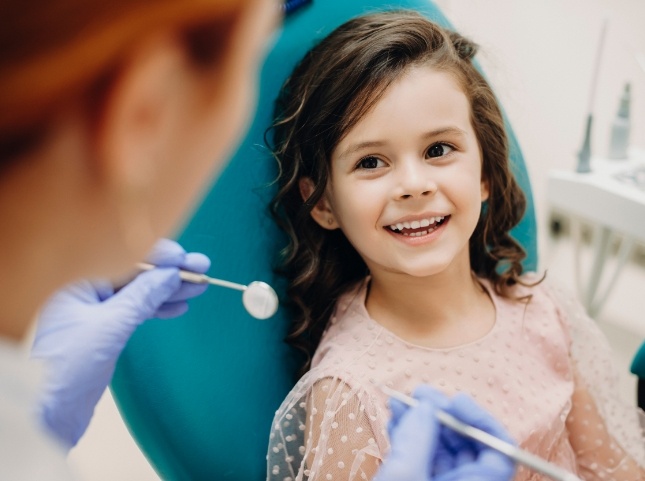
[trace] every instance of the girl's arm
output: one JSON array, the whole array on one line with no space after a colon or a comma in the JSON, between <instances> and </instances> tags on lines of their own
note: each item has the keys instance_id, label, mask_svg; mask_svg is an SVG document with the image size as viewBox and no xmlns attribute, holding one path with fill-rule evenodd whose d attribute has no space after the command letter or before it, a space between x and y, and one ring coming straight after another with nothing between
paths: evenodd
<instances>
[{"instance_id":1,"label":"girl's arm","mask_svg":"<svg viewBox=\"0 0 645 481\"><path fill-rule=\"evenodd\" d=\"M569 440L576 455L580 475L586 480L619 481L628 481L645 480L645 471L620 445L609 433L605 420L600 413L592 396L586 388L577 385L572 397L572 409L567 419L567 427L569 431Z\"/></svg>"},{"instance_id":2,"label":"girl's arm","mask_svg":"<svg viewBox=\"0 0 645 481\"><path fill-rule=\"evenodd\" d=\"M570 443L576 454L581 475L587 480L624 480L628 481L645 480L645 434L640 424L644 414L632 403L620 397L618 372L614 364L612 350L606 338L594 320L589 317L580 303L572 296L554 288L547 288L546 292L555 304L560 322L568 339L571 372L574 383L571 411L567 419Z\"/></svg>"},{"instance_id":3,"label":"girl's arm","mask_svg":"<svg viewBox=\"0 0 645 481\"><path fill-rule=\"evenodd\" d=\"M377 405L359 381L350 383L335 376L321 375L315 368L303 377L284 401L274 418L267 460L268 479L274 481L305 479L309 481L323 481L332 480L355 481L371 480L376 474L388 446L386 426L390 414Z\"/></svg>"},{"instance_id":4,"label":"girl's arm","mask_svg":"<svg viewBox=\"0 0 645 481\"><path fill-rule=\"evenodd\" d=\"M375 433L369 418L371 411L367 393L354 391L346 383L337 379L326 378L319 381L313 386L308 404L308 416L305 433L306 467L309 471L309 480L370 480L375 476L382 459L382 454L377 446Z\"/></svg>"}]
</instances>

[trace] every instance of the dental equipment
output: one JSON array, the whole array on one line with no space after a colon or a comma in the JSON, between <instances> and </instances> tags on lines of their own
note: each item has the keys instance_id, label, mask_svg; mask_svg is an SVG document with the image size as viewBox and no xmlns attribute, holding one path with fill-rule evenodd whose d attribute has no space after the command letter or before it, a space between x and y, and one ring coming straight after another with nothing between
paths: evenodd
<instances>
[{"instance_id":1,"label":"dental equipment","mask_svg":"<svg viewBox=\"0 0 645 481\"><path fill-rule=\"evenodd\" d=\"M436 415L440 423L449 428L463 435L471 438L505 455L517 463L523 464L531 469L547 476L557 481L582 481L577 476L539 457L510 444L481 430L462 422L451 415L441 410L437 410ZM391 397L396 399L412 407L418 406L419 401L398 391L381 384L379 386L382 391Z\"/></svg>"},{"instance_id":2,"label":"dental equipment","mask_svg":"<svg viewBox=\"0 0 645 481\"><path fill-rule=\"evenodd\" d=\"M616 160L628 159L628 151L630 131L630 115L631 93L631 85L629 82L625 84L617 113L611 125L611 130L609 152L608 158Z\"/></svg>"},{"instance_id":3,"label":"dental equipment","mask_svg":"<svg viewBox=\"0 0 645 481\"><path fill-rule=\"evenodd\" d=\"M185 281L198 284L210 284L231 289L242 291L242 303L249 314L255 318L260 319L266 319L274 315L277 311L279 302L277 294L271 286L266 283L259 281L253 281L248 286L210 277L204 274L200 274L184 270L179 270L180 278ZM137 267L142 270L150 270L158 267L148 263L137 263Z\"/></svg>"},{"instance_id":4,"label":"dental equipment","mask_svg":"<svg viewBox=\"0 0 645 481\"><path fill-rule=\"evenodd\" d=\"M602 26L599 43L597 48L595 62L589 99L588 112L582 147L578 154L578 163L576 167L576 172L581 173L586 173L591 172L591 135L593 119L593 110L598 77L608 20L605 19Z\"/></svg>"}]
</instances>

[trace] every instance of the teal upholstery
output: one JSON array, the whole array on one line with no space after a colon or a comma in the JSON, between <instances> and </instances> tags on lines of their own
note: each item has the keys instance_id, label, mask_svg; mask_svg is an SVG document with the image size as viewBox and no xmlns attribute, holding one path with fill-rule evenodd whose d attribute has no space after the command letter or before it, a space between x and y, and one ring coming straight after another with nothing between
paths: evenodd
<instances>
[{"instance_id":1,"label":"teal upholstery","mask_svg":"<svg viewBox=\"0 0 645 481\"><path fill-rule=\"evenodd\" d=\"M645 410L645 342L640 347L635 356L630 367L631 373L637 376L638 380L637 385L637 404L641 409Z\"/></svg>"},{"instance_id":2,"label":"teal upholstery","mask_svg":"<svg viewBox=\"0 0 645 481\"><path fill-rule=\"evenodd\" d=\"M261 321L251 318L243 309L240 296L235 292L212 286L206 294L192 302L190 312L180 319L149 322L138 329L118 363L112 387L119 408L132 434L161 477L168 480L264 480L267 439L273 414L292 385L298 361L292 351L282 342L290 322L283 310L269 320ZM314 43L350 17L375 10L378 6L391 7L393 2L374 0L318 0L287 18L283 28L262 69L258 110L247 137L180 237L180 242L188 250L205 252L214 261L210 275L242 283L260 279L269 282L282 294L285 284L273 276L272 269L276 253L285 241L267 213L267 204L274 193L270 181L276 177L276 166L264 147L263 136L271 121L273 102L282 83L295 64ZM536 264L536 226L530 186L520 149L511 132L512 158L515 171L528 197L528 213L513 233L529 252L525 267L535 270ZM400 0L395 6L420 10L441 24L448 25L446 18L428 0Z\"/></svg>"},{"instance_id":3,"label":"teal upholstery","mask_svg":"<svg viewBox=\"0 0 645 481\"><path fill-rule=\"evenodd\" d=\"M645 379L645 343L643 343L637 352L631 364L630 370L634 374L641 379Z\"/></svg>"}]
</instances>

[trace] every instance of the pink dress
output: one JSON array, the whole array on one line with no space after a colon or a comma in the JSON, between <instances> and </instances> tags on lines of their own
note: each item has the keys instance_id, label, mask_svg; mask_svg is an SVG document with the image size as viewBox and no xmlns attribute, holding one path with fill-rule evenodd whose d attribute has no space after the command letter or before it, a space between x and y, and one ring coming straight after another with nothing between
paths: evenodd
<instances>
[{"instance_id":1,"label":"pink dress","mask_svg":"<svg viewBox=\"0 0 645 481\"><path fill-rule=\"evenodd\" d=\"M531 296L525 303L498 296L487 281L481 281L496 306L496 321L491 331L477 341L451 348L433 349L406 342L369 317L365 304L367 281L340 299L313 360L311 371L301 379L277 411L272 430L268 458L268 478L281 481L370 479L389 450L386 427L389 418L386 395L377 387L381 383L409 395L419 383L430 384L448 394L465 392L502 422L522 447L586 479L640 479L645 461L643 438L635 408L617 398L609 348L602 334L576 303L561 297L544 283L532 288L515 286L514 297ZM515 480L539 480L543 476L519 466Z\"/></svg>"}]
</instances>

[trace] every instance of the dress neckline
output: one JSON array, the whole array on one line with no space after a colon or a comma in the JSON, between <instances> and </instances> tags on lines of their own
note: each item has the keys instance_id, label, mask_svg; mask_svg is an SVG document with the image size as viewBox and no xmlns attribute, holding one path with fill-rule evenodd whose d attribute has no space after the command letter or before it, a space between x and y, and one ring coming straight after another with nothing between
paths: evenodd
<instances>
[{"instance_id":1,"label":"dress neckline","mask_svg":"<svg viewBox=\"0 0 645 481\"><path fill-rule=\"evenodd\" d=\"M389 336L409 348L419 349L431 352L448 352L470 347L475 346L494 336L500 328L499 315L502 300L494 292L488 280L476 277L477 280L492 301L495 311L495 320L492 327L482 336L477 339L461 344L445 347L433 347L425 346L408 341L399 336L370 316L365 305L370 276L367 276L359 286L355 292L347 306L348 310L350 306L352 311L369 322L374 324L379 330L378 336Z\"/></svg>"}]
</instances>

